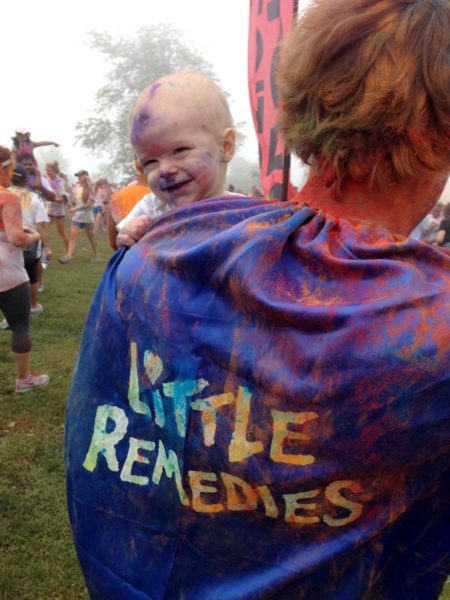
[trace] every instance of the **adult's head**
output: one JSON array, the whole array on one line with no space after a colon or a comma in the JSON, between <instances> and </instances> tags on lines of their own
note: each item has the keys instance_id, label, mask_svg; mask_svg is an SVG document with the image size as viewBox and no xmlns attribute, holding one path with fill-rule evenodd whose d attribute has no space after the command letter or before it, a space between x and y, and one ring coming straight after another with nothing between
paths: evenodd
<instances>
[{"instance_id":1,"label":"adult's head","mask_svg":"<svg viewBox=\"0 0 450 600\"><path fill-rule=\"evenodd\" d=\"M338 196L345 180L368 181L373 190L407 180L440 177L444 179L450 168L450 3L446 0L317 0L303 16L283 46L280 64L281 126L286 142L303 160L310 160Z\"/></svg>"},{"instance_id":2,"label":"adult's head","mask_svg":"<svg viewBox=\"0 0 450 600\"><path fill-rule=\"evenodd\" d=\"M87 170L79 170L79 171L75 173L75 177L77 177L77 182L81 184L84 184L89 183L89 174Z\"/></svg>"},{"instance_id":3,"label":"adult's head","mask_svg":"<svg viewBox=\"0 0 450 600\"><path fill-rule=\"evenodd\" d=\"M13 167L13 163L12 156L10 151L7 147L0 146L0 185L6 187L10 185L12 175Z\"/></svg>"},{"instance_id":4,"label":"adult's head","mask_svg":"<svg viewBox=\"0 0 450 600\"><path fill-rule=\"evenodd\" d=\"M130 121L130 138L137 157L144 168L149 185L158 197L172 206L179 206L224 193L227 164L234 154L235 142L235 132L231 115L225 96L216 83L206 76L197 73L181 72L165 76L148 87L141 93L133 110Z\"/></svg>"},{"instance_id":5,"label":"adult's head","mask_svg":"<svg viewBox=\"0 0 450 600\"><path fill-rule=\"evenodd\" d=\"M101 178L95 182L94 188L94 192L96 193L98 192L105 193L110 191L111 187L107 179L105 178Z\"/></svg>"},{"instance_id":6,"label":"adult's head","mask_svg":"<svg viewBox=\"0 0 450 600\"><path fill-rule=\"evenodd\" d=\"M20 128L15 130L15 136L12 138L15 144L19 144L29 142L30 140L30 132L29 132L24 128Z\"/></svg>"},{"instance_id":7,"label":"adult's head","mask_svg":"<svg viewBox=\"0 0 450 600\"><path fill-rule=\"evenodd\" d=\"M32 156L28 153L24 152L22 152L17 155L16 160L17 163L22 165L26 170L28 174L30 174L34 173L35 167L36 166Z\"/></svg>"},{"instance_id":8,"label":"adult's head","mask_svg":"<svg viewBox=\"0 0 450 600\"><path fill-rule=\"evenodd\" d=\"M27 183L27 172L24 166L20 164L16 164L13 170L11 183L15 186L20 187L25 187Z\"/></svg>"},{"instance_id":9,"label":"adult's head","mask_svg":"<svg viewBox=\"0 0 450 600\"><path fill-rule=\"evenodd\" d=\"M51 179L55 179L60 173L58 161L54 161L52 162L46 163L45 167L47 176Z\"/></svg>"}]
</instances>

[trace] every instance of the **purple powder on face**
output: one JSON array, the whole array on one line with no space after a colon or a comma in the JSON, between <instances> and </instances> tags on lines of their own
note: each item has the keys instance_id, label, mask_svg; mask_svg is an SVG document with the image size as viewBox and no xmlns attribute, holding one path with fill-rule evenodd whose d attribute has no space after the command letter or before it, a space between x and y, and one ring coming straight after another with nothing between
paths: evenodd
<instances>
[{"instance_id":1,"label":"purple powder on face","mask_svg":"<svg viewBox=\"0 0 450 600\"><path fill-rule=\"evenodd\" d=\"M131 136L131 142L134 143L138 142L141 134L149 124L151 120L151 117L147 110L143 110L133 117Z\"/></svg>"},{"instance_id":2,"label":"purple powder on face","mask_svg":"<svg viewBox=\"0 0 450 600\"><path fill-rule=\"evenodd\" d=\"M157 91L161 86L161 83L156 83L152 85L151 84L149 91L149 95L151 99L156 93Z\"/></svg>"}]
</instances>

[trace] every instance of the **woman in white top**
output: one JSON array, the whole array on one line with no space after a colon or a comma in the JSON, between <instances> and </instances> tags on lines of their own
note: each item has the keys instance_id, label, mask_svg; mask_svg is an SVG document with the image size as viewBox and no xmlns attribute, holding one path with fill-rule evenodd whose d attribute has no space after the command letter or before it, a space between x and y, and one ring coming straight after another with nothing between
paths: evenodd
<instances>
[{"instance_id":1,"label":"woman in white top","mask_svg":"<svg viewBox=\"0 0 450 600\"><path fill-rule=\"evenodd\" d=\"M99 262L94 236L93 228L94 218L93 208L94 198L93 189L87 170L82 170L74 174L79 178L74 189L72 201L72 206L68 211L72 216L69 245L67 253L65 256L59 258L59 262L63 264L71 262L75 251L79 232L84 229L92 248L94 256L91 262Z\"/></svg>"},{"instance_id":2,"label":"woman in white top","mask_svg":"<svg viewBox=\"0 0 450 600\"><path fill-rule=\"evenodd\" d=\"M54 160L54 162L46 164L46 173L50 184L55 194L55 201L47 203L47 210L50 220L50 224L55 223L59 235L63 241L67 252L68 251L69 239L65 229L65 219L66 209L65 202L67 199L64 182L60 175L58 162Z\"/></svg>"}]
</instances>

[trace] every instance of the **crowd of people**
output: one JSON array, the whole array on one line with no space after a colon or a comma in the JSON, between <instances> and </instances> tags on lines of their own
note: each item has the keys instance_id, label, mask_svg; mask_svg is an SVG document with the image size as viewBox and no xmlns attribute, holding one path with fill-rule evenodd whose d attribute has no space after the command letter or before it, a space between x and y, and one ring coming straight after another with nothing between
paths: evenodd
<instances>
[{"instance_id":1,"label":"crowd of people","mask_svg":"<svg viewBox=\"0 0 450 600\"><path fill-rule=\"evenodd\" d=\"M92 250L92 262L98 262L96 236L99 231L107 231L110 247L117 249L116 239L120 231L127 226L126 216L131 212L130 219L146 213L148 203L153 204L156 198L148 184L146 175L140 161L135 161L136 179L121 189L104 178L92 181L87 170L83 169L76 172L74 184L61 170L57 161L46 163L44 172L40 169L34 152L36 148L51 145L57 147L58 143L51 141L34 142L26 129L17 129L12 139L12 149L2 147L3 165L3 183L5 204L0 207L0 231L4 232L0 249L0 274L2 281L0 291L0 309L4 316L0 323L0 329L12 331L11 346L17 364L17 331L25 332L29 337L29 316L41 315L45 308L39 300L39 295L44 289L44 273L49 264L55 260L49 241L49 233L53 224L64 245L65 253L57 259L64 266L74 259L80 231L84 230ZM16 392L24 392L48 384L48 376L36 376L22 367L17 372ZM23 295L29 293L29 305L24 301L18 303L20 315L19 324L11 309L10 295L15 297L15 282ZM14 224L9 223L9 206L15 197ZM126 230L120 237L122 245L131 245L135 240L127 237ZM10 280L8 274L12 269L18 276ZM21 227L25 233L18 238L16 229ZM169 209L169 205L162 205L161 214ZM20 206L20 220L17 214L16 206ZM255 187L255 195L260 195L259 189ZM149 211L153 217L160 213ZM28 357L31 349L31 336L30 347L26 353ZM235 189L230 185L230 194Z\"/></svg>"},{"instance_id":2,"label":"crowd of people","mask_svg":"<svg viewBox=\"0 0 450 600\"><path fill-rule=\"evenodd\" d=\"M36 375L30 369L31 338L30 333L30 316L40 315L45 310L39 299L39 295L44 289L43 272L54 257L49 242L49 232L53 222L65 248L65 254L58 259L65 264L72 260L75 253L79 230L84 229L93 250L93 262L98 262L95 234L100 229L106 231L108 206L114 190L106 179L100 179L93 185L86 170L75 173L76 183L71 185L68 176L61 172L57 161L46 163L44 173L39 168L33 149L58 143L48 141L33 142L26 130L17 130L14 135L12 149L1 147L0 255L0 308L4 317L0 324L0 329L11 330L11 348L17 369L16 392L23 393L48 384L48 374ZM72 216L68 232L66 222L68 214Z\"/></svg>"}]
</instances>

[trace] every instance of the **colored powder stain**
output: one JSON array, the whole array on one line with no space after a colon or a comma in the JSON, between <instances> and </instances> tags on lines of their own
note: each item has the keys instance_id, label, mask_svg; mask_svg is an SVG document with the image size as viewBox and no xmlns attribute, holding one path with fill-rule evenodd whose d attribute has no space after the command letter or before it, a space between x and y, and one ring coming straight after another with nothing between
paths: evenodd
<instances>
[{"instance_id":1,"label":"colored powder stain","mask_svg":"<svg viewBox=\"0 0 450 600\"><path fill-rule=\"evenodd\" d=\"M148 94L150 98L153 98L158 90L161 86L161 83L156 83L152 85L151 85L149 90L149 94Z\"/></svg>"},{"instance_id":2,"label":"colored powder stain","mask_svg":"<svg viewBox=\"0 0 450 600\"><path fill-rule=\"evenodd\" d=\"M253 222L246 225L245 230L247 234L250 234L259 230L263 229L267 229L268 226L270 226L270 223Z\"/></svg>"},{"instance_id":3,"label":"colored powder stain","mask_svg":"<svg viewBox=\"0 0 450 600\"><path fill-rule=\"evenodd\" d=\"M131 135L131 139L132 143L136 143L145 129L149 124L151 120L151 115L145 110L143 110L135 116L133 120Z\"/></svg>"}]
</instances>

